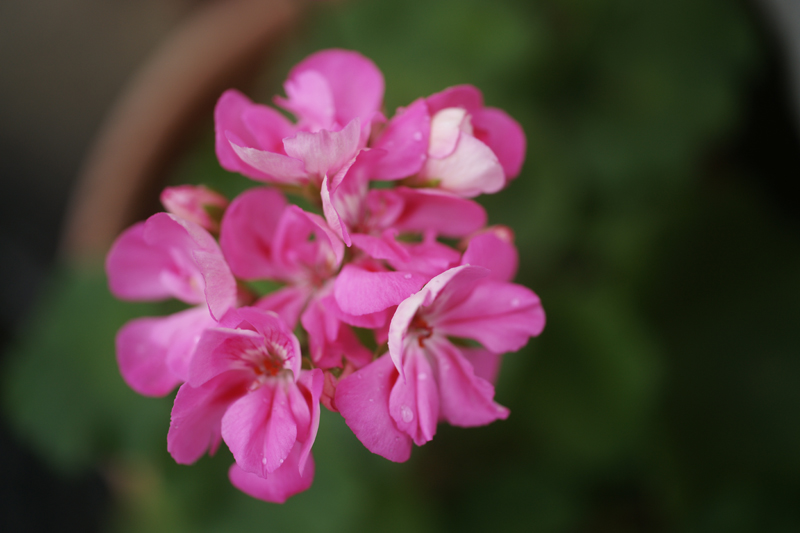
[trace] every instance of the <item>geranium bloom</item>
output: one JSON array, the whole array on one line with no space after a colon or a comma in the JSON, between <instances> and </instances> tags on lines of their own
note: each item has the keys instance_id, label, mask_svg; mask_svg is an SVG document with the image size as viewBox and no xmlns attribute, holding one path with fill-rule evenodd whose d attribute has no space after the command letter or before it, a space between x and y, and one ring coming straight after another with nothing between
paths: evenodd
<instances>
[{"instance_id":1,"label":"geranium bloom","mask_svg":"<svg viewBox=\"0 0 800 533\"><path fill-rule=\"evenodd\" d=\"M435 277L418 292L400 303L391 322L388 339L389 353L339 383L335 398L337 406L352 430L368 449L393 461L405 461L409 458L412 442L421 445L433 438L439 420L466 427L486 424L508 415L508 411L493 401L494 387L476 374L470 358L491 359L493 355L520 349L531 336L538 335L544 326L544 314L537 296L527 288L493 278L489 269L479 266L463 265L451 269ZM467 338L478 342L485 348L465 350L452 343L448 337ZM483 250L473 250L470 254L477 262L490 261L491 249L503 243L488 244Z\"/></svg>"},{"instance_id":2,"label":"geranium bloom","mask_svg":"<svg viewBox=\"0 0 800 533\"><path fill-rule=\"evenodd\" d=\"M187 379L190 360L196 344L202 331L216 323L236 302L236 282L214 238L197 224L166 213L159 213L127 229L115 242L107 257L106 268L111 292L118 298L135 301L152 301L173 297L197 307L166 317L134 319L119 331L116 341L118 362L122 376L131 388L144 395L157 396L165 395L177 385Z\"/></svg>"},{"instance_id":3,"label":"geranium bloom","mask_svg":"<svg viewBox=\"0 0 800 533\"><path fill-rule=\"evenodd\" d=\"M310 486L313 476L313 463L307 465L319 422L319 401L323 385L322 372L318 369L302 371L299 342L276 313L245 307L229 312L218 327L208 329L203 333L190 367L189 381L180 388L175 400L168 439L168 449L178 463L193 463L207 450L214 452L223 438L237 462L230 476L233 483L246 493L272 501L283 501L289 496Z\"/></svg>"},{"instance_id":4,"label":"geranium bloom","mask_svg":"<svg viewBox=\"0 0 800 533\"><path fill-rule=\"evenodd\" d=\"M518 124L502 110L485 107L481 93L474 86L457 86L412 102L388 119L381 113L385 79L372 61L353 51L327 50L313 54L292 69L275 104L294 115L294 122L274 108L254 103L234 89L224 92L215 106L215 148L222 167L279 188L254 187L230 201L201 186L168 187L161 196L168 213L160 213L122 233L109 254L106 265L112 292L123 299L146 300L174 297L197 306L169 317L137 319L126 324L117 335L117 354L122 375L132 388L146 395L163 395L183 382L176 396L168 436L168 450L178 463L191 463L225 442L235 458L228 479L244 493L277 503L309 487L315 474L311 451L319 424L320 403L339 413L368 449L394 461L406 461L413 447L433 439L439 421L468 428L508 417L509 410L494 401L494 383L503 353L519 349L544 327L544 314L537 295L512 281L519 263L510 228L487 225L486 210L470 198L502 189L518 174L525 155L525 136ZM261 280L280 283L283 287L258 297ZM290 204L283 193L303 195L310 208Z\"/></svg>"}]
</instances>

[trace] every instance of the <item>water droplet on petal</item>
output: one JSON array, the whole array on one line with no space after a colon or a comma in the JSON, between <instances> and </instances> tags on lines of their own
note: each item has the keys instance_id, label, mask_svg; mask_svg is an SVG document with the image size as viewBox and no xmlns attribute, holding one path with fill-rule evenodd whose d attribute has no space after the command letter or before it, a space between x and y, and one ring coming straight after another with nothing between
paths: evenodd
<instances>
[{"instance_id":1,"label":"water droplet on petal","mask_svg":"<svg viewBox=\"0 0 800 533\"><path fill-rule=\"evenodd\" d=\"M421 141L422 139L422 132L418 131L413 134L413 139L416 141Z\"/></svg>"},{"instance_id":2,"label":"water droplet on petal","mask_svg":"<svg viewBox=\"0 0 800 533\"><path fill-rule=\"evenodd\" d=\"M520 302L518 298L514 298L511 302L511 306L514 307L518 307L520 304Z\"/></svg>"},{"instance_id":3,"label":"water droplet on petal","mask_svg":"<svg viewBox=\"0 0 800 533\"><path fill-rule=\"evenodd\" d=\"M401 417L404 422L408 423L412 421L414 417L413 413L409 406L405 405L401 407Z\"/></svg>"},{"instance_id":4,"label":"water droplet on petal","mask_svg":"<svg viewBox=\"0 0 800 533\"><path fill-rule=\"evenodd\" d=\"M281 459L280 462L280 464L283 464L284 460L285 459Z\"/></svg>"},{"instance_id":5,"label":"water droplet on petal","mask_svg":"<svg viewBox=\"0 0 800 533\"><path fill-rule=\"evenodd\" d=\"M427 375L426 373L421 373L418 375L418 379L421 380L426 380L428 376Z\"/></svg>"},{"instance_id":6,"label":"water droplet on petal","mask_svg":"<svg viewBox=\"0 0 800 533\"><path fill-rule=\"evenodd\" d=\"M405 279L411 279L412 275L410 273L406 273L404 276Z\"/></svg>"},{"instance_id":7,"label":"water droplet on petal","mask_svg":"<svg viewBox=\"0 0 800 533\"><path fill-rule=\"evenodd\" d=\"M267 461L267 459L266 458L262 458L262 464L265 465L266 465Z\"/></svg>"},{"instance_id":8,"label":"water droplet on petal","mask_svg":"<svg viewBox=\"0 0 800 533\"><path fill-rule=\"evenodd\" d=\"M374 402L374 400L375 399L371 398L370 397L369 402Z\"/></svg>"}]
</instances>

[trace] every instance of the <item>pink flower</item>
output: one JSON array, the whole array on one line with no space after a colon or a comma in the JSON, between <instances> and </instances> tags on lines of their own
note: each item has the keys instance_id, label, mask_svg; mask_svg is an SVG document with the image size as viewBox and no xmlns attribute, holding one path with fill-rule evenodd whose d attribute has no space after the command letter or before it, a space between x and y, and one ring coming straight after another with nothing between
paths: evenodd
<instances>
[{"instance_id":1,"label":"pink flower","mask_svg":"<svg viewBox=\"0 0 800 533\"><path fill-rule=\"evenodd\" d=\"M168 438L168 450L177 462L187 464L194 462L208 449L213 454L223 438L235 458L236 466L230 473L232 482L247 493L266 500L281 502L293 494L309 487L313 473L313 463L309 463L311 447L315 439L319 422L319 404L324 378L321 370L302 371L299 341L275 313L247 307L229 312L218 327L208 329L203 333L190 367L189 381L182 386L176 396ZM305 470L310 464L311 472Z\"/></svg>"},{"instance_id":2,"label":"pink flower","mask_svg":"<svg viewBox=\"0 0 800 533\"><path fill-rule=\"evenodd\" d=\"M519 173L524 158L526 145L525 136L519 124L502 110L484 107L482 94L475 87L464 85L450 88L426 98L431 116L431 130L427 161L414 181L421 184L433 184L439 188L464 197L473 197L483 193L496 193Z\"/></svg>"},{"instance_id":3,"label":"pink flower","mask_svg":"<svg viewBox=\"0 0 800 533\"><path fill-rule=\"evenodd\" d=\"M276 98L276 103L298 116L297 126L293 125L274 109L253 103L239 92L230 89L222 95L215 109L216 146L219 162L225 168L265 182L303 186L309 184L318 190L326 176L332 179L350 165L360 149L366 145L373 120L379 120L384 87L383 76L371 61L355 52L340 50L327 50L309 56L291 71L285 87L288 98Z\"/></svg>"},{"instance_id":4,"label":"pink flower","mask_svg":"<svg viewBox=\"0 0 800 533\"><path fill-rule=\"evenodd\" d=\"M187 379L189 364L201 332L212 325L236 304L236 282L216 242L208 232L196 224L165 213L157 213L144 222L136 224L121 234L115 242L106 259L106 268L111 292L120 299L139 301L159 300L173 297L198 306L167 317L137 319L128 323L119 331L116 341L118 362L122 376L131 388L144 395L159 396L166 394L178 384Z\"/></svg>"},{"instance_id":5,"label":"pink flower","mask_svg":"<svg viewBox=\"0 0 800 533\"><path fill-rule=\"evenodd\" d=\"M492 373L497 363L483 360L497 354L520 349L531 336L539 335L544 325L544 314L537 296L527 288L489 277L490 270L479 266L462 265L451 269L435 277L418 292L400 303L391 322L388 339L389 353L340 382L336 392L336 404L349 426L368 449L393 461L405 461L409 458L412 442L421 445L433 438L439 419L464 427L483 425L508 416L508 410L494 402L494 387L476 373L470 357L481 358L481 367ZM463 350L452 343L448 337L468 338L480 342L486 350Z\"/></svg>"}]
</instances>

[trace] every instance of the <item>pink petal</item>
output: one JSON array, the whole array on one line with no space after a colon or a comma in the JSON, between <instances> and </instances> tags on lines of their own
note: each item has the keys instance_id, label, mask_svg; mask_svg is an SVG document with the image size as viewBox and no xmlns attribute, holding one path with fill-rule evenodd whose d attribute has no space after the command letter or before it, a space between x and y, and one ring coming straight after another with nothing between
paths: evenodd
<instances>
[{"instance_id":1,"label":"pink petal","mask_svg":"<svg viewBox=\"0 0 800 533\"><path fill-rule=\"evenodd\" d=\"M311 288L303 286L288 286L268 294L256 301L253 306L264 310L273 311L278 314L285 323L293 330L296 326L299 318L311 294Z\"/></svg>"},{"instance_id":2,"label":"pink petal","mask_svg":"<svg viewBox=\"0 0 800 533\"><path fill-rule=\"evenodd\" d=\"M494 152L502 166L507 179L515 178L519 173L525 158L526 146L526 137L519 123L502 110L494 108L486 108L474 113L472 121L475 137L484 143Z\"/></svg>"},{"instance_id":3,"label":"pink petal","mask_svg":"<svg viewBox=\"0 0 800 533\"><path fill-rule=\"evenodd\" d=\"M221 440L221 420L230 405L239 398L247 393L248 377L245 373L231 372L217 377L199 387L193 387L187 383L180 388L176 397L172 411L170 427L167 438L168 450L177 463L184 464L191 464L201 457L208 449L213 456Z\"/></svg>"},{"instance_id":4,"label":"pink petal","mask_svg":"<svg viewBox=\"0 0 800 533\"><path fill-rule=\"evenodd\" d=\"M421 178L427 180L438 181L438 187L464 197L473 197L483 193L494 193L502 189L506 182L502 167L494 153L488 146L468 134L460 132L457 147L453 153L442 159L428 158L420 173Z\"/></svg>"},{"instance_id":5,"label":"pink petal","mask_svg":"<svg viewBox=\"0 0 800 533\"><path fill-rule=\"evenodd\" d=\"M411 346L404 367L405 379L398 379L392 388L389 404L389 411L398 429L412 437L416 445L420 446L431 440L435 434L439 415L439 392L436 385L436 381L430 364L420 348Z\"/></svg>"},{"instance_id":6,"label":"pink petal","mask_svg":"<svg viewBox=\"0 0 800 533\"><path fill-rule=\"evenodd\" d=\"M157 213L142 224L137 224L125 231L114 244L106 260L106 268L112 293L123 299L144 300L173 296L187 303L196 304L206 301L212 316L219 317L236 303L236 283L214 238L205 230L196 224L165 213Z\"/></svg>"},{"instance_id":7,"label":"pink petal","mask_svg":"<svg viewBox=\"0 0 800 533\"><path fill-rule=\"evenodd\" d=\"M474 339L491 351L501 353L518 350L526 344L531 336L540 334L545 324L545 316L539 298L529 289L524 286L488 279L476 282L459 284L448 287L450 299L445 299L430 308L429 313L435 314L435 329L446 335Z\"/></svg>"},{"instance_id":8,"label":"pink petal","mask_svg":"<svg viewBox=\"0 0 800 533\"><path fill-rule=\"evenodd\" d=\"M222 436L232 453L237 463L243 470L265 477L276 470L284 463L296 441L297 430L293 415L289 407L286 392L282 383L266 383L259 388L245 395L230 406L222 419Z\"/></svg>"},{"instance_id":9,"label":"pink petal","mask_svg":"<svg viewBox=\"0 0 800 533\"><path fill-rule=\"evenodd\" d=\"M487 231L472 238L462 258L461 263L484 267L490 270L490 278L500 281L511 281L515 276L518 265L518 253L514 244L500 237L501 232Z\"/></svg>"},{"instance_id":10,"label":"pink petal","mask_svg":"<svg viewBox=\"0 0 800 533\"><path fill-rule=\"evenodd\" d=\"M216 327L206 329L202 334L198 342L195 353L190 362L188 382L194 387L198 387L219 375L232 370L247 370L251 368L251 364L243 359L242 354L259 349L263 344L263 335L251 330Z\"/></svg>"},{"instance_id":11,"label":"pink petal","mask_svg":"<svg viewBox=\"0 0 800 533\"><path fill-rule=\"evenodd\" d=\"M308 334L309 350L312 360L318 367L324 369L341 366L344 358L365 363L371 360L372 354L360 343L350 327L343 323L335 311L331 309L331 304L335 305L335 301L330 294L323 297L318 297L313 300L303 314L301 320L304 328Z\"/></svg>"},{"instance_id":12,"label":"pink petal","mask_svg":"<svg viewBox=\"0 0 800 533\"><path fill-rule=\"evenodd\" d=\"M294 135L297 128L278 111L270 107L258 104L254 104L244 109L240 118L255 141L250 147L276 153L283 154L283 139Z\"/></svg>"},{"instance_id":13,"label":"pink petal","mask_svg":"<svg viewBox=\"0 0 800 533\"><path fill-rule=\"evenodd\" d=\"M404 462L410 458L412 440L408 434L398 430L396 425L389 412L390 394L398 376L390 358L385 355L365 367L340 381L336 389L335 403L347 424L359 440L372 452L395 462Z\"/></svg>"},{"instance_id":14,"label":"pink petal","mask_svg":"<svg viewBox=\"0 0 800 533\"><path fill-rule=\"evenodd\" d=\"M254 498L273 503L284 503L288 498L309 488L312 484L315 470L314 458L309 455L305 470L301 472L298 466L300 451L300 446L296 444L281 467L263 477L256 474L247 472L234 463L229 470L229 478L234 487Z\"/></svg>"},{"instance_id":15,"label":"pink petal","mask_svg":"<svg viewBox=\"0 0 800 533\"><path fill-rule=\"evenodd\" d=\"M446 89L440 92L426 98L430 110L430 114L434 114L443 109L453 107L460 107L473 114L482 109L484 105L482 94L479 89L471 85L458 85Z\"/></svg>"},{"instance_id":16,"label":"pink petal","mask_svg":"<svg viewBox=\"0 0 800 533\"><path fill-rule=\"evenodd\" d=\"M305 184L309 178L304 166L303 161L283 154L245 146L243 140L228 130L225 135L233 152L242 162L256 170L258 172L247 172L240 170L242 174L257 180L272 183L295 185Z\"/></svg>"},{"instance_id":17,"label":"pink petal","mask_svg":"<svg viewBox=\"0 0 800 533\"><path fill-rule=\"evenodd\" d=\"M115 241L106 259L106 269L110 291L118 298L128 300L155 300L169 298L173 295L169 288L162 283L161 273L176 268L170 255L165 253L161 249L152 247L144 238L145 222L140 222L125 230ZM200 294L190 293L193 303L201 303Z\"/></svg>"},{"instance_id":18,"label":"pink petal","mask_svg":"<svg viewBox=\"0 0 800 533\"><path fill-rule=\"evenodd\" d=\"M425 277L417 274L397 272L373 272L352 264L348 264L343 267L336 280L334 293L338 306L346 313L354 315L363 315L381 311L399 303L419 290L426 281Z\"/></svg>"},{"instance_id":19,"label":"pink petal","mask_svg":"<svg viewBox=\"0 0 800 533\"><path fill-rule=\"evenodd\" d=\"M277 258L281 260L286 269L296 269L303 266L316 272L331 273L336 269L343 260L344 252L344 244L330 228L324 219L316 214L307 212L295 205L287 207L276 235L275 242L275 248L281 252ZM311 235L315 236L313 242L308 242Z\"/></svg>"},{"instance_id":20,"label":"pink petal","mask_svg":"<svg viewBox=\"0 0 800 533\"><path fill-rule=\"evenodd\" d=\"M285 82L284 86L288 99L277 97L275 99L276 103L299 118L302 126L312 131L317 131L321 129L333 129L336 123L334 98L330 87L324 76L318 72L313 70L297 72Z\"/></svg>"},{"instance_id":21,"label":"pink petal","mask_svg":"<svg viewBox=\"0 0 800 533\"><path fill-rule=\"evenodd\" d=\"M386 151L377 163L372 174L372 179L392 180L414 175L419 172L426 158L430 132L430 117L425 99L420 98L404 109L400 108L375 142L373 148Z\"/></svg>"},{"instance_id":22,"label":"pink petal","mask_svg":"<svg viewBox=\"0 0 800 533\"><path fill-rule=\"evenodd\" d=\"M349 247L351 244L351 239L346 225L337 211L334 205L330 190L330 184L327 176L324 176L321 186L321 199L324 216L331 230Z\"/></svg>"},{"instance_id":23,"label":"pink petal","mask_svg":"<svg viewBox=\"0 0 800 533\"><path fill-rule=\"evenodd\" d=\"M230 143L229 135L234 136L241 147L258 149L269 152L282 152L280 140L291 135L295 128L279 113L265 106L252 103L246 96L235 90L227 90L219 99L214 111L215 129L215 145L217 156L223 168L233 172L238 172L254 179L268 180L269 176L248 164L239 157Z\"/></svg>"},{"instance_id":24,"label":"pink petal","mask_svg":"<svg viewBox=\"0 0 800 533\"><path fill-rule=\"evenodd\" d=\"M369 203L371 211L389 205L402 207L394 207L394 217L383 216L385 228L390 225L401 232L419 232L432 231L444 237L460 237L478 230L486 224L487 216L483 207L476 202L434 189L413 189L405 187L397 187L390 190L376 190L370 191ZM370 213L375 219L382 218Z\"/></svg>"},{"instance_id":25,"label":"pink petal","mask_svg":"<svg viewBox=\"0 0 800 533\"><path fill-rule=\"evenodd\" d=\"M509 414L509 410L494 402L495 388L487 381L476 376L472 366L462 355L457 348L444 338L432 339L426 345L436 359L438 370L438 385L439 385L441 417L452 425L466 427L486 425L498 419L506 419Z\"/></svg>"},{"instance_id":26,"label":"pink petal","mask_svg":"<svg viewBox=\"0 0 800 533\"><path fill-rule=\"evenodd\" d=\"M288 80L295 80L302 72L315 71L324 77L333 96L336 122L340 124L346 124L355 118L369 119L375 111L380 110L384 89L383 76L372 61L356 52L337 49L331 49L318 52L305 59L290 71Z\"/></svg>"},{"instance_id":27,"label":"pink petal","mask_svg":"<svg viewBox=\"0 0 800 533\"><path fill-rule=\"evenodd\" d=\"M285 197L275 189L259 187L247 190L236 198L227 209L221 224L220 245L233 273L238 277L246 280L278 278L281 274L274 264L272 244L280 218L287 204Z\"/></svg>"},{"instance_id":28,"label":"pink petal","mask_svg":"<svg viewBox=\"0 0 800 533\"><path fill-rule=\"evenodd\" d=\"M299 471L302 475L306 465L306 461L310 456L310 451L317 435L320 418L320 399L323 391L324 377L322 370L318 369L307 371L302 371L295 390L302 391L302 397L311 413L307 423L299 419L293 402L292 406L298 428L298 441L303 443L298 461Z\"/></svg>"},{"instance_id":29,"label":"pink petal","mask_svg":"<svg viewBox=\"0 0 800 533\"><path fill-rule=\"evenodd\" d=\"M177 332L170 326L170 317L163 318L139 318L126 323L118 332L116 338L116 354L121 375L127 384L135 391L142 395L159 397L168 394L176 385L186 380L186 376L179 375L172 372L167 363L167 355L173 338ZM187 359L192 355L188 353Z\"/></svg>"},{"instance_id":30,"label":"pink petal","mask_svg":"<svg viewBox=\"0 0 800 533\"><path fill-rule=\"evenodd\" d=\"M330 180L327 175L323 180L321 191L322 208L329 225L347 245L351 246L349 228L358 226L364 219L364 208L370 177L372 176L375 163L382 155L374 150L361 150L352 164L343 168Z\"/></svg>"},{"instance_id":31,"label":"pink petal","mask_svg":"<svg viewBox=\"0 0 800 533\"><path fill-rule=\"evenodd\" d=\"M496 382L503 356L478 347L459 347L459 350L464 357L473 367L475 376L493 384Z\"/></svg>"},{"instance_id":32,"label":"pink petal","mask_svg":"<svg viewBox=\"0 0 800 533\"><path fill-rule=\"evenodd\" d=\"M315 133L299 132L293 137L284 140L284 145L286 152L290 157L303 162L306 174L319 177L319 184L326 175L332 176L355 158L359 149L360 127L360 120L356 117L346 125L342 130L334 132L326 130L321 130Z\"/></svg>"}]
</instances>

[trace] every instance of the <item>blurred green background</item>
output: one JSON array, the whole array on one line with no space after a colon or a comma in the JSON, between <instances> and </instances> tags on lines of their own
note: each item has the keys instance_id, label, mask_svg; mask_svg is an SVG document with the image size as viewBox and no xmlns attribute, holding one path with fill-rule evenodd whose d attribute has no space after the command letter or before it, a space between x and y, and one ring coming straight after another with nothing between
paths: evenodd
<instances>
[{"instance_id":1,"label":"blurred green background","mask_svg":"<svg viewBox=\"0 0 800 533\"><path fill-rule=\"evenodd\" d=\"M355 49L374 60L386 77L386 111L454 84L471 83L483 90L487 104L505 109L522 123L529 142L524 172L502 193L481 199L492 222L512 226L522 259L517 281L539 293L549 320L543 334L518 353L505 356L495 398L512 410L508 420L473 430L440 426L436 437L400 466L367 452L338 416L325 411L314 451L318 471L313 487L281 506L256 501L232 489L225 474L232 458L226 449L189 467L175 465L165 447L172 398L148 399L129 391L118 375L112 346L115 332L130 317L173 312L176 304L129 304L115 301L107 291L103 272L58 268L2 360L3 410L14 437L65 484L91 476L96 496L75 500L99 517L92 527L118 532L328 531L484 531L603 532L800 531L800 303L800 236L794 173L772 151L794 128L757 122L774 105L772 93L756 94L753 88L775 68L771 42L758 27L750 4L725 0L632 1L525 0L360 1L316 5L250 93L262 103L278 92L289 68L311 52L328 47ZM214 156L211 116L169 180L209 184L232 195L253 183L221 170ZM788 124L787 105L777 111Z\"/></svg>"}]
</instances>

